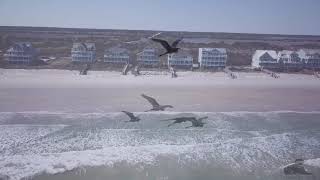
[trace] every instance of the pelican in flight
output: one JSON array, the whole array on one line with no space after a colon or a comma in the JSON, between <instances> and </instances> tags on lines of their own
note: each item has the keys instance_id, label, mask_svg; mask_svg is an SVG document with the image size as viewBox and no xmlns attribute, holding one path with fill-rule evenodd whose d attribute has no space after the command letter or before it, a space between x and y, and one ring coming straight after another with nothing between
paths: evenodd
<instances>
[{"instance_id":1,"label":"pelican in flight","mask_svg":"<svg viewBox=\"0 0 320 180\"><path fill-rule=\"evenodd\" d=\"M173 106L169 105L161 105L153 98L144 94L140 95L147 100L152 106L152 109L148 110L149 111L163 111L167 108L173 108Z\"/></svg>"},{"instance_id":2,"label":"pelican in flight","mask_svg":"<svg viewBox=\"0 0 320 180\"><path fill-rule=\"evenodd\" d=\"M126 111L120 111L126 114L130 119L129 121L125 121L128 122L137 122L141 120L137 115L136 117L133 113Z\"/></svg>"},{"instance_id":3,"label":"pelican in flight","mask_svg":"<svg viewBox=\"0 0 320 180\"><path fill-rule=\"evenodd\" d=\"M171 45L166 41L161 39L152 38L150 39L161 44L166 50L166 52L158 56L160 57L164 55L173 53L177 53L180 48L177 48L178 43L184 38L181 38L174 41Z\"/></svg>"},{"instance_id":4,"label":"pelican in flight","mask_svg":"<svg viewBox=\"0 0 320 180\"><path fill-rule=\"evenodd\" d=\"M304 160L302 159L296 159L295 162L284 167L284 174L287 175L311 175L313 174L307 171L306 170L304 166Z\"/></svg>"},{"instance_id":5,"label":"pelican in flight","mask_svg":"<svg viewBox=\"0 0 320 180\"><path fill-rule=\"evenodd\" d=\"M204 124L203 120L209 118L206 116L204 117L203 117L196 119L198 118L193 118L189 120L192 124L192 125L187 127L185 128L198 127L203 127L205 123Z\"/></svg>"},{"instance_id":6,"label":"pelican in flight","mask_svg":"<svg viewBox=\"0 0 320 180\"><path fill-rule=\"evenodd\" d=\"M194 119L196 118L192 117L177 117L179 118L175 118L164 120L161 121L175 121L168 125L168 127L169 127L175 124L181 123L193 120Z\"/></svg>"}]
</instances>

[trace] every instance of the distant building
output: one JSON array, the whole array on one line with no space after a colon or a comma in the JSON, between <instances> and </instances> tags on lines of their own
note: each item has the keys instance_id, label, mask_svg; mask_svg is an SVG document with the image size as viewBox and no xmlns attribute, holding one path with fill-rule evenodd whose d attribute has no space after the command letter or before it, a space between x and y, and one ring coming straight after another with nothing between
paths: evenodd
<instances>
[{"instance_id":1,"label":"distant building","mask_svg":"<svg viewBox=\"0 0 320 180\"><path fill-rule=\"evenodd\" d=\"M117 64L125 64L130 62L130 54L128 50L124 48L114 47L115 48L110 48L105 51L104 56L104 62L108 63Z\"/></svg>"},{"instance_id":2,"label":"distant building","mask_svg":"<svg viewBox=\"0 0 320 180\"><path fill-rule=\"evenodd\" d=\"M265 68L269 69L279 68L278 57L278 55L276 51L272 50L256 50L252 58L252 66L258 68Z\"/></svg>"},{"instance_id":3,"label":"distant building","mask_svg":"<svg viewBox=\"0 0 320 180\"><path fill-rule=\"evenodd\" d=\"M5 53L4 56L4 60L11 64L31 64L35 59L36 61L37 52L35 48L33 47L31 43L25 42L19 42L21 43L16 43L9 48Z\"/></svg>"},{"instance_id":4,"label":"distant building","mask_svg":"<svg viewBox=\"0 0 320 180\"><path fill-rule=\"evenodd\" d=\"M72 61L73 62L88 63L92 63L96 61L96 48L94 43L74 43L71 51Z\"/></svg>"},{"instance_id":5,"label":"distant building","mask_svg":"<svg viewBox=\"0 0 320 180\"><path fill-rule=\"evenodd\" d=\"M282 66L283 68L294 69L299 69L303 68L303 62L300 57L298 53L294 51L285 50L278 52L278 61L281 67Z\"/></svg>"},{"instance_id":6,"label":"distant building","mask_svg":"<svg viewBox=\"0 0 320 180\"><path fill-rule=\"evenodd\" d=\"M302 49L304 50L300 50L297 52L299 55L299 56L303 62L304 63L304 67L308 69L320 69L320 50L316 50Z\"/></svg>"},{"instance_id":7,"label":"distant building","mask_svg":"<svg viewBox=\"0 0 320 180\"><path fill-rule=\"evenodd\" d=\"M193 64L193 59L192 55L188 52L183 50L181 50L177 53L169 54L168 57L168 65L169 67L184 68L192 68Z\"/></svg>"},{"instance_id":8,"label":"distant building","mask_svg":"<svg viewBox=\"0 0 320 180\"><path fill-rule=\"evenodd\" d=\"M143 51L137 54L137 61L140 65L147 66L154 66L159 65L160 61L160 59L159 57L156 49L151 47L147 47L143 49Z\"/></svg>"},{"instance_id":9,"label":"distant building","mask_svg":"<svg viewBox=\"0 0 320 180\"><path fill-rule=\"evenodd\" d=\"M199 57L200 67L203 68L223 68L226 66L227 56L227 52L225 48L199 48Z\"/></svg>"}]
</instances>

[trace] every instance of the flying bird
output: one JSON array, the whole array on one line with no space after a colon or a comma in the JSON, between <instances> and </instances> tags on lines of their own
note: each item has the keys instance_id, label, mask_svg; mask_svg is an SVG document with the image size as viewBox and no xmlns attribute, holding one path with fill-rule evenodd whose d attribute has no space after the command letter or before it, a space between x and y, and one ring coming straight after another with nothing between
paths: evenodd
<instances>
[{"instance_id":1,"label":"flying bird","mask_svg":"<svg viewBox=\"0 0 320 180\"><path fill-rule=\"evenodd\" d=\"M302 159L296 159L295 162L284 167L284 174L287 175L311 175L313 174L307 171L306 170L304 166L304 160Z\"/></svg>"},{"instance_id":2,"label":"flying bird","mask_svg":"<svg viewBox=\"0 0 320 180\"><path fill-rule=\"evenodd\" d=\"M179 118L175 118L164 120L161 121L175 121L168 125L168 127L169 127L175 124L181 123L189 121L192 121L193 119L196 120L196 118L194 117L177 117Z\"/></svg>"},{"instance_id":3,"label":"flying bird","mask_svg":"<svg viewBox=\"0 0 320 180\"><path fill-rule=\"evenodd\" d=\"M182 38L178 39L173 42L172 45L168 45L170 44L166 41L161 39L152 38L151 40L152 40L161 44L166 50L166 52L158 56L160 57L164 55L173 53L177 53L180 48L177 48L178 43L184 38Z\"/></svg>"},{"instance_id":4,"label":"flying bird","mask_svg":"<svg viewBox=\"0 0 320 180\"><path fill-rule=\"evenodd\" d=\"M204 124L203 120L209 118L206 116L198 119L194 118L187 121L189 121L193 124L192 125L185 128L198 127L203 127L205 123Z\"/></svg>"},{"instance_id":5,"label":"flying bird","mask_svg":"<svg viewBox=\"0 0 320 180\"><path fill-rule=\"evenodd\" d=\"M149 111L163 111L167 108L173 108L173 106L169 105L161 105L153 98L144 94L140 95L147 100L152 106L152 109L148 110Z\"/></svg>"},{"instance_id":6,"label":"flying bird","mask_svg":"<svg viewBox=\"0 0 320 180\"><path fill-rule=\"evenodd\" d=\"M120 111L126 114L128 117L129 115L130 120L128 121L125 122L137 122L141 120L137 115L136 117L133 113L126 111Z\"/></svg>"}]
</instances>

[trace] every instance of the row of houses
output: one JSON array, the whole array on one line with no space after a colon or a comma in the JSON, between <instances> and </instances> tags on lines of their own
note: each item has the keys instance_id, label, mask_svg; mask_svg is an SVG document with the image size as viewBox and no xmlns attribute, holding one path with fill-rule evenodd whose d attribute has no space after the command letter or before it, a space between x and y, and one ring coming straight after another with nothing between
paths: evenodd
<instances>
[{"instance_id":1,"label":"row of houses","mask_svg":"<svg viewBox=\"0 0 320 180\"><path fill-rule=\"evenodd\" d=\"M185 68L190 68L196 66L204 68L224 68L226 65L227 57L227 53L226 49L222 48L199 48L199 53L198 62L193 60L195 59L193 57L188 50L181 50L177 53L168 55L167 58L167 62L168 66L178 67ZM150 47L145 47L142 51L138 53L134 57L127 49L119 47L113 47L105 50L103 58L103 62L111 64L124 64L129 63L135 61L139 64L143 66L158 66L160 63L159 53L156 48ZM4 59L10 63L29 64L36 58L37 54L36 50L32 47L31 43L17 43L10 47L4 55ZM97 60L96 53L96 48L94 43L74 43L71 50L71 56L72 62L85 63L92 63Z\"/></svg>"},{"instance_id":2,"label":"row of houses","mask_svg":"<svg viewBox=\"0 0 320 180\"><path fill-rule=\"evenodd\" d=\"M254 54L252 60L252 66L257 68L278 69L300 69L304 68L311 69L320 69L320 50L314 50L302 49L297 51L293 51L285 50L277 52L273 50L257 50Z\"/></svg>"},{"instance_id":3,"label":"row of houses","mask_svg":"<svg viewBox=\"0 0 320 180\"><path fill-rule=\"evenodd\" d=\"M222 48L199 48L199 61L200 67L211 67L222 68L226 66L227 57L227 53L226 49ZM74 43L71 53L73 62L80 62L91 63L95 61L95 48L87 48L92 47L92 43ZM103 60L105 63L120 64L125 64L133 61L131 54L127 49L118 47L113 47L105 51ZM190 68L198 62L194 62L193 56L186 50L181 50L177 53L168 55L167 61L168 66L180 67L185 68ZM145 47L142 51L136 54L136 60L138 64L146 66L157 66L160 62L159 53L156 48L150 47ZM84 57L78 56L80 53ZM79 46L84 46L80 48Z\"/></svg>"},{"instance_id":4,"label":"row of houses","mask_svg":"<svg viewBox=\"0 0 320 180\"><path fill-rule=\"evenodd\" d=\"M279 52L272 50L257 50L252 57L252 66L257 68L278 69L300 69L304 68L313 69L320 69L320 50L316 50L300 49L302 50L294 51L284 50ZM194 61L193 57L187 50L180 50L178 53L167 55L167 62L168 66L186 68L190 68L196 65L200 66L202 68L225 68L228 56L227 54L227 50L223 48L199 48L198 61ZM105 50L103 58L103 62L113 64L125 64L136 60L137 63L144 66L158 66L160 63L159 52L154 47L146 47L140 52L136 54L136 59L127 49L119 47L115 47ZM37 57L38 51L33 47L31 43L14 43L4 54L4 60L14 64L31 64ZM96 48L94 43L74 43L71 52L72 62L91 63L95 62L97 60L96 55Z\"/></svg>"}]
</instances>

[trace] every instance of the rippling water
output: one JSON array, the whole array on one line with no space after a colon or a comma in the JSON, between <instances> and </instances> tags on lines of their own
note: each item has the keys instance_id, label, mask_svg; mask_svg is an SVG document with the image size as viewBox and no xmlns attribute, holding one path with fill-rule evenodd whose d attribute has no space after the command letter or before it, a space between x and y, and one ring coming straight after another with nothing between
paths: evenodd
<instances>
[{"instance_id":1,"label":"rippling water","mask_svg":"<svg viewBox=\"0 0 320 180\"><path fill-rule=\"evenodd\" d=\"M175 112L135 113L143 119L137 123L127 123L128 117L121 113L92 113L86 114L41 112L9 113L0 113L0 174L16 179L47 173L52 174L60 173L72 170L77 172L86 168L86 172L81 175L90 179L90 174L99 175L111 179L141 179L267 179L280 177L280 168L298 158L311 159L320 158L320 113L316 112L305 113L297 112L257 112L185 113ZM185 129L191 124L187 122L168 127L169 122L160 120L183 116L209 116L204 127Z\"/></svg>"}]
</instances>

